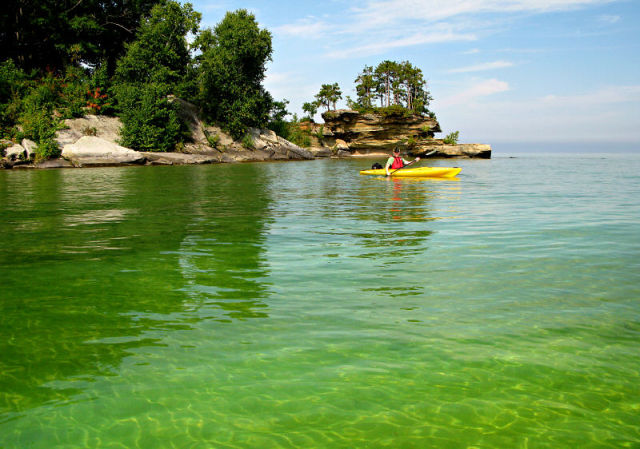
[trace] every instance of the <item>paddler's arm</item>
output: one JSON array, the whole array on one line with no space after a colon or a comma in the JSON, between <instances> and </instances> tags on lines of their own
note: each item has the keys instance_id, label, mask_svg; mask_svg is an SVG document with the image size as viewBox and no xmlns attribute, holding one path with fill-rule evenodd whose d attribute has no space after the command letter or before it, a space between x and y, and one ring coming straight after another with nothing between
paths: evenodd
<instances>
[{"instance_id":1,"label":"paddler's arm","mask_svg":"<svg viewBox=\"0 0 640 449\"><path fill-rule=\"evenodd\" d=\"M393 162L393 158L391 156L387 161L385 165L386 176L390 176L389 167L391 166Z\"/></svg>"}]
</instances>

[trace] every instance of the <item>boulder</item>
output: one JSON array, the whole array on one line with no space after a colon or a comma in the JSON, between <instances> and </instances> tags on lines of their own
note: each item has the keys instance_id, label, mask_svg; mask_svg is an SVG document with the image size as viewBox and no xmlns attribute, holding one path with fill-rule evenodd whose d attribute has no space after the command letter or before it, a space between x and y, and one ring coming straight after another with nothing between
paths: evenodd
<instances>
[{"instance_id":1,"label":"boulder","mask_svg":"<svg viewBox=\"0 0 640 449\"><path fill-rule=\"evenodd\" d=\"M309 152L316 158L327 158L331 157L333 152L330 148L324 147L320 147L316 146L308 149Z\"/></svg>"},{"instance_id":2,"label":"boulder","mask_svg":"<svg viewBox=\"0 0 640 449\"><path fill-rule=\"evenodd\" d=\"M5 149L5 156L8 160L13 161L24 160L28 159L27 156L27 152L25 148L21 145L17 144L13 144L13 145Z\"/></svg>"},{"instance_id":3,"label":"boulder","mask_svg":"<svg viewBox=\"0 0 640 449\"><path fill-rule=\"evenodd\" d=\"M145 157L142 153L120 146L114 143L98 137L92 136L84 136L73 144L68 144L63 147L62 153L62 157L70 161L73 165L79 167L96 166L127 165L145 163Z\"/></svg>"},{"instance_id":4,"label":"boulder","mask_svg":"<svg viewBox=\"0 0 640 449\"><path fill-rule=\"evenodd\" d=\"M31 159L35 158L35 151L37 147L37 143L31 140L27 139L23 139L21 143L22 147L25 149L26 153L27 159Z\"/></svg>"}]
</instances>

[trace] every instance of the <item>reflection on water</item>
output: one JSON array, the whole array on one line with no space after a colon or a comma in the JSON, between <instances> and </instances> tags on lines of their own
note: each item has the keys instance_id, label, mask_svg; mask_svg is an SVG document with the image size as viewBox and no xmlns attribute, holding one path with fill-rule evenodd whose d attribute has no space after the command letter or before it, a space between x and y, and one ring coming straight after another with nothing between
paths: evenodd
<instances>
[{"instance_id":1,"label":"reflection on water","mask_svg":"<svg viewBox=\"0 0 640 449\"><path fill-rule=\"evenodd\" d=\"M200 199L195 206L195 217L188 227L188 233L182 241L177 254L181 273L186 283L182 290L189 295L188 307L198 308L201 317L213 318L218 321L229 322L233 319L263 318L268 316L264 299L269 293L265 280L269 274L266 268L264 249L266 224L269 220L270 199L265 188L265 180L255 166L247 165L244 169L249 171L236 181L229 180L234 187L233 197L228 191L217 189L220 179L213 180L201 172L192 178L194 192ZM219 210L220 206L226 209L222 214ZM246 176L251 182L244 182Z\"/></svg>"},{"instance_id":2,"label":"reflection on water","mask_svg":"<svg viewBox=\"0 0 640 449\"><path fill-rule=\"evenodd\" d=\"M3 226L0 265L2 269L3 297L0 303L0 412L18 412L52 400L61 401L80 391L71 384L54 387L55 381L64 379L91 378L113 374L124 358L137 348L161 344L159 337L149 337L159 330L190 329L195 316L183 312L199 308L197 319L235 319L267 316L262 298L269 292L262 280L265 276L263 256L264 225L268 218L268 199L258 177L241 170L215 176L197 170L129 168L80 170L3 173L0 203ZM232 185L243 200L237 200L228 189Z\"/></svg>"}]
</instances>

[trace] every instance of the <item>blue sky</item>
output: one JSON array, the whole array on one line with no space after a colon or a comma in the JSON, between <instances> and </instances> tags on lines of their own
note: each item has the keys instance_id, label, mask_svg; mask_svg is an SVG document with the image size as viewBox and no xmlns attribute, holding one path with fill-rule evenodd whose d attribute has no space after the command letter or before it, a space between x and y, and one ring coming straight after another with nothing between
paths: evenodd
<instances>
[{"instance_id":1,"label":"blue sky","mask_svg":"<svg viewBox=\"0 0 640 449\"><path fill-rule=\"evenodd\" d=\"M640 2L636 0L329 0L322 1L198 0L191 3L203 14L202 27L214 27L228 11L244 8L255 14L260 26L272 32L274 51L264 86L277 98L290 100L289 110L300 115L302 102L312 100L322 84L338 82L344 95L355 97L354 80L366 65L375 65L384 60L409 61L422 69L434 100L429 108L437 114L444 135L459 129L461 141L490 143L509 142L587 142L640 143Z\"/></svg>"}]
</instances>

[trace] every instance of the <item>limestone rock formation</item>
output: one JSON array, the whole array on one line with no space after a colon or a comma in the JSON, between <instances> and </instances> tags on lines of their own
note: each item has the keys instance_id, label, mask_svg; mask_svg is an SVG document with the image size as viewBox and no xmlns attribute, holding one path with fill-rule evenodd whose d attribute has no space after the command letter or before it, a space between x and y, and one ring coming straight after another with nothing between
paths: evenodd
<instances>
[{"instance_id":1,"label":"limestone rock formation","mask_svg":"<svg viewBox=\"0 0 640 449\"><path fill-rule=\"evenodd\" d=\"M413 137L432 137L435 132L441 132L437 120L417 115L406 115L402 113L387 114L367 113L362 114L352 110L337 110L326 112L322 115L325 122L324 131L324 137L329 143L333 141L335 145L341 141L346 142L347 149L342 142L339 149L362 153L390 152L395 146L405 146L407 141Z\"/></svg>"},{"instance_id":2,"label":"limestone rock formation","mask_svg":"<svg viewBox=\"0 0 640 449\"><path fill-rule=\"evenodd\" d=\"M492 150L490 145L473 143L469 144L458 144L452 145L446 144L440 139L434 139L421 142L417 142L413 147L409 148L407 152L412 156L440 158L483 158L487 159L491 158L491 154Z\"/></svg>"},{"instance_id":3,"label":"limestone rock formation","mask_svg":"<svg viewBox=\"0 0 640 449\"><path fill-rule=\"evenodd\" d=\"M434 139L435 133L442 132L438 123L434 118L405 114L400 111L392 114L374 113L361 113L351 110L326 111L322 116L325 122L323 133L325 144L335 149L338 155L360 155L384 153L388 153L397 146L413 156L423 156L430 153L430 157L448 157L491 158L491 146L483 144L461 144L451 145L445 144L441 139Z\"/></svg>"},{"instance_id":4,"label":"limestone rock formation","mask_svg":"<svg viewBox=\"0 0 640 449\"><path fill-rule=\"evenodd\" d=\"M119 138L119 134L122 124L119 118L115 117L92 115L87 115L83 117L63 120L66 128L57 132L55 139L61 149L66 145L75 143L84 136L95 136L110 142L116 143Z\"/></svg>"}]
</instances>

